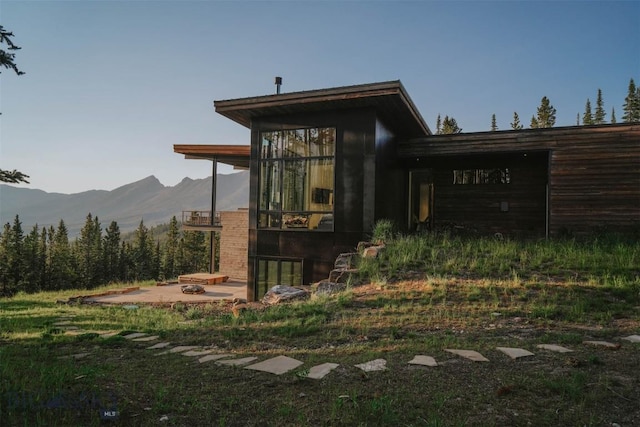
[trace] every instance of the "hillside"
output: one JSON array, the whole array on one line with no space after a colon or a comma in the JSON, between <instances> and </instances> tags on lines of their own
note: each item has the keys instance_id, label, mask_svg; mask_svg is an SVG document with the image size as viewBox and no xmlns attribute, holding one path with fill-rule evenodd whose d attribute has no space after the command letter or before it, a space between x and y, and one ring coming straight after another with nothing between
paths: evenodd
<instances>
[{"instance_id":1,"label":"hillside","mask_svg":"<svg viewBox=\"0 0 640 427\"><path fill-rule=\"evenodd\" d=\"M102 190L93 190L72 194L49 193L36 189L22 188L4 184L0 185L0 220L2 224L13 221L18 214L26 233L37 223L40 227L56 226L62 218L69 229L69 237L75 236L83 226L88 213L98 217L104 229L112 221L116 220L122 232L126 232L135 229L143 219L147 226L167 223L174 214L180 220L182 210L209 210L211 203L211 178L197 179L184 178L180 183L173 187L165 186L153 175L138 181L125 185L110 191ZM247 207L249 199L249 171L225 175L218 175L217 196L217 210L221 211Z\"/></svg>"}]
</instances>

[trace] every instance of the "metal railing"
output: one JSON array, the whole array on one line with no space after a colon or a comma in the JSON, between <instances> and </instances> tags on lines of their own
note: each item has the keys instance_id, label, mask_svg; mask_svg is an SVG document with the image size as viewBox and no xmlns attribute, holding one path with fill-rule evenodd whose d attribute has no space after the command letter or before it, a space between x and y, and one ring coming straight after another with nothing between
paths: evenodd
<instances>
[{"instance_id":1,"label":"metal railing","mask_svg":"<svg viewBox=\"0 0 640 427\"><path fill-rule=\"evenodd\" d=\"M212 211L182 211L182 224L189 226L200 226L204 227L217 226L221 226L220 213L215 211L212 216Z\"/></svg>"}]
</instances>

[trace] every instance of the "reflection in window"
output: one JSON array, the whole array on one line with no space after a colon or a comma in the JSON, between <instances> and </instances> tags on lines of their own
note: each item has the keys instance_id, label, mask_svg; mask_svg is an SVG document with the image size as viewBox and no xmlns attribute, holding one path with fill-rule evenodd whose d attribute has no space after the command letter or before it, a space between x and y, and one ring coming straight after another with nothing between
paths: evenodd
<instances>
[{"instance_id":1,"label":"reflection in window","mask_svg":"<svg viewBox=\"0 0 640 427\"><path fill-rule=\"evenodd\" d=\"M268 290L277 285L299 286L302 285L302 260L296 260L272 259L264 258L258 260L257 283L256 298L261 299Z\"/></svg>"},{"instance_id":2,"label":"reflection in window","mask_svg":"<svg viewBox=\"0 0 640 427\"><path fill-rule=\"evenodd\" d=\"M266 228L317 230L333 230L334 155L335 149L335 128L309 128L303 129L263 132L261 136L259 200L259 227Z\"/></svg>"},{"instance_id":3,"label":"reflection in window","mask_svg":"<svg viewBox=\"0 0 640 427\"><path fill-rule=\"evenodd\" d=\"M497 168L493 169L475 169L453 170L453 184L509 184L511 181L511 177L509 168Z\"/></svg>"}]
</instances>

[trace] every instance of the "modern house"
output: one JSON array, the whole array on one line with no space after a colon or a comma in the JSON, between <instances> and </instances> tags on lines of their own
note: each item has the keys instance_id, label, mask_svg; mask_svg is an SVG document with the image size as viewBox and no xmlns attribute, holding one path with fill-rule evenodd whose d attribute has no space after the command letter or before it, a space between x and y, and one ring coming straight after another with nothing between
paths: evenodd
<instances>
[{"instance_id":1,"label":"modern house","mask_svg":"<svg viewBox=\"0 0 640 427\"><path fill-rule=\"evenodd\" d=\"M640 123L471 133L450 135L433 135L399 80L388 82L220 101L214 101L215 111L251 130L250 146L176 145L173 150L188 157L214 160L214 179L217 162L250 169L250 197L248 215L247 280L249 300L260 298L270 287L278 284L301 285L327 278L337 254L351 251L369 233L378 219L390 219L408 231L422 228L457 227L481 233L500 233L513 236L547 237L566 232L579 234L599 230L623 231L640 228ZM211 209L215 213L215 189Z\"/></svg>"}]
</instances>

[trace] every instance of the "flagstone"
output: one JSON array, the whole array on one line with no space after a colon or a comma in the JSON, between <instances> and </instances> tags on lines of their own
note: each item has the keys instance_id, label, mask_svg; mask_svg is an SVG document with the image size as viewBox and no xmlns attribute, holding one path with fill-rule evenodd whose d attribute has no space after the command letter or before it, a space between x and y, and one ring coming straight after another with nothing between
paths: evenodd
<instances>
[{"instance_id":1,"label":"flagstone","mask_svg":"<svg viewBox=\"0 0 640 427\"><path fill-rule=\"evenodd\" d=\"M66 331L77 330L81 329L77 326L69 325L62 325L64 326L59 326L59 329L65 330Z\"/></svg>"},{"instance_id":2,"label":"flagstone","mask_svg":"<svg viewBox=\"0 0 640 427\"><path fill-rule=\"evenodd\" d=\"M538 348L547 350L560 353L565 353L572 352L574 351L570 349L559 345L553 344L538 344L537 347Z\"/></svg>"},{"instance_id":3,"label":"flagstone","mask_svg":"<svg viewBox=\"0 0 640 427\"><path fill-rule=\"evenodd\" d=\"M147 337L136 338L131 341L140 342L145 342L154 341L160 338L158 337L160 336L145 336Z\"/></svg>"},{"instance_id":4,"label":"flagstone","mask_svg":"<svg viewBox=\"0 0 640 427\"><path fill-rule=\"evenodd\" d=\"M360 364L354 365L356 367L364 371L364 372L368 372L386 370L386 360L384 359L376 359L371 361Z\"/></svg>"},{"instance_id":5,"label":"flagstone","mask_svg":"<svg viewBox=\"0 0 640 427\"><path fill-rule=\"evenodd\" d=\"M278 375L288 372L302 365L304 362L285 356L281 355L252 365L246 366L245 369L256 370L271 373Z\"/></svg>"},{"instance_id":6,"label":"flagstone","mask_svg":"<svg viewBox=\"0 0 640 427\"><path fill-rule=\"evenodd\" d=\"M184 346L177 346L170 349L165 353L180 353L198 348L200 347L198 346L188 346L182 345Z\"/></svg>"},{"instance_id":7,"label":"flagstone","mask_svg":"<svg viewBox=\"0 0 640 427\"><path fill-rule=\"evenodd\" d=\"M231 354L211 354L200 358L198 361L199 363L203 363L211 361L213 361L234 356Z\"/></svg>"},{"instance_id":8,"label":"flagstone","mask_svg":"<svg viewBox=\"0 0 640 427\"><path fill-rule=\"evenodd\" d=\"M416 355L412 360L408 362L410 364L427 366L434 367L438 366L438 364L434 358L430 356L422 355Z\"/></svg>"},{"instance_id":9,"label":"flagstone","mask_svg":"<svg viewBox=\"0 0 640 427\"><path fill-rule=\"evenodd\" d=\"M59 359L76 359L76 360L84 358L90 355L92 353L86 352L88 353L81 353L64 356L59 357Z\"/></svg>"},{"instance_id":10,"label":"flagstone","mask_svg":"<svg viewBox=\"0 0 640 427\"><path fill-rule=\"evenodd\" d=\"M603 347L611 349L618 349L620 346L620 344L611 343L606 341L583 341L583 344L591 345L596 346Z\"/></svg>"},{"instance_id":11,"label":"flagstone","mask_svg":"<svg viewBox=\"0 0 640 427\"><path fill-rule=\"evenodd\" d=\"M167 347L172 344L169 342L162 342L153 345L149 347L146 348L148 349L161 349Z\"/></svg>"},{"instance_id":12,"label":"flagstone","mask_svg":"<svg viewBox=\"0 0 640 427\"><path fill-rule=\"evenodd\" d=\"M496 347L496 349L502 352L508 356L512 359L516 359L524 357L534 356L534 353L530 352L530 351L520 348L500 347Z\"/></svg>"},{"instance_id":13,"label":"flagstone","mask_svg":"<svg viewBox=\"0 0 640 427\"><path fill-rule=\"evenodd\" d=\"M72 325L72 322L69 320L62 320L64 321L60 321L53 323L53 326L59 326Z\"/></svg>"},{"instance_id":14,"label":"flagstone","mask_svg":"<svg viewBox=\"0 0 640 427\"><path fill-rule=\"evenodd\" d=\"M621 339L629 341L633 343L640 343L640 335L629 335L631 336L621 338Z\"/></svg>"},{"instance_id":15,"label":"flagstone","mask_svg":"<svg viewBox=\"0 0 640 427\"><path fill-rule=\"evenodd\" d=\"M489 359L488 359L478 352L471 350L449 349L444 350L448 352L462 357L475 362L489 362Z\"/></svg>"},{"instance_id":16,"label":"flagstone","mask_svg":"<svg viewBox=\"0 0 640 427\"><path fill-rule=\"evenodd\" d=\"M136 332L137 333L132 333L125 335L124 334L124 338L132 340L134 339L143 337L148 335L149 334Z\"/></svg>"},{"instance_id":17,"label":"flagstone","mask_svg":"<svg viewBox=\"0 0 640 427\"><path fill-rule=\"evenodd\" d=\"M204 350L191 350L181 353L185 356L195 357L198 356L203 356L214 352L216 350L211 349L208 349Z\"/></svg>"},{"instance_id":18,"label":"flagstone","mask_svg":"<svg viewBox=\"0 0 640 427\"><path fill-rule=\"evenodd\" d=\"M103 332L105 333L101 333L100 336L102 338L108 338L117 335L117 332Z\"/></svg>"},{"instance_id":19,"label":"flagstone","mask_svg":"<svg viewBox=\"0 0 640 427\"><path fill-rule=\"evenodd\" d=\"M240 366L245 365L258 359L257 357L246 357L244 358L236 359L222 360L216 361L216 364L222 365L235 366Z\"/></svg>"},{"instance_id":20,"label":"flagstone","mask_svg":"<svg viewBox=\"0 0 640 427\"><path fill-rule=\"evenodd\" d=\"M323 379L326 375L339 366L339 364L335 363L323 363L325 364L318 365L310 368L308 375L307 373L307 378L318 379Z\"/></svg>"}]
</instances>

